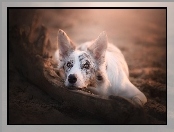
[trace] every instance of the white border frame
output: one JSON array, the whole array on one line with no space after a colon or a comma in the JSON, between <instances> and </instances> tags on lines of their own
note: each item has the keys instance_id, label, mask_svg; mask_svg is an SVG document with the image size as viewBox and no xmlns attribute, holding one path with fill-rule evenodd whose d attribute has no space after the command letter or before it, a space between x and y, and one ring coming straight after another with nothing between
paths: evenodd
<instances>
[{"instance_id":1,"label":"white border frame","mask_svg":"<svg viewBox=\"0 0 174 132\"><path fill-rule=\"evenodd\" d=\"M174 65L174 58L173 60L174 52L174 17L173 18L174 12L174 3L172 2L106 2L72 2L17 2L2 2L2 17L2 28L1 32L2 36L2 44L0 48L1 50L2 59L1 61L2 63L0 68L2 68L2 75L1 73L2 80L1 85L2 83L2 116L0 116L2 121L2 132L34 132L39 131L43 132L52 131L50 132L59 131L63 132L67 131L76 132L78 131L89 132L93 131L98 132L106 132L104 131L111 132L119 131L137 132L142 131L155 132L153 131L162 132L169 132L174 130L174 107L172 102L174 95L174 85L173 81L174 77L174 73L173 69ZM167 99L168 103L167 104L167 118L168 116L167 125L115 125L109 126L105 125L101 126L95 125L54 125L40 125L42 126L34 125L7 125L7 52L7 7L38 7L69 7L67 6L75 7L81 6L86 7L93 7L91 6L98 7L167 7L167 80L167 90L168 94Z\"/></svg>"}]
</instances>

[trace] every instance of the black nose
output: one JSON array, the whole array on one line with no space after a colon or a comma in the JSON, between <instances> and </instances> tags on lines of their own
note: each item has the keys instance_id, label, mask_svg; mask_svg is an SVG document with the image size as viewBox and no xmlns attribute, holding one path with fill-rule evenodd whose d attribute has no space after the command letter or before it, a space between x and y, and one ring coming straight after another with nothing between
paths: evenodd
<instances>
[{"instance_id":1,"label":"black nose","mask_svg":"<svg viewBox=\"0 0 174 132\"><path fill-rule=\"evenodd\" d=\"M76 76L74 75L76 74L70 74L68 78L69 83L74 84L77 80Z\"/></svg>"}]
</instances>

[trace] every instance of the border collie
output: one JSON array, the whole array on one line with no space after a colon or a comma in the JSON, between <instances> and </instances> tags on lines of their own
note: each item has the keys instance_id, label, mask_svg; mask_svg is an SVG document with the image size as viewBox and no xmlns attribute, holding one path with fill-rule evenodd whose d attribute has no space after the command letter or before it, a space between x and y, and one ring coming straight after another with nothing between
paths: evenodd
<instances>
[{"instance_id":1,"label":"border collie","mask_svg":"<svg viewBox=\"0 0 174 132\"><path fill-rule=\"evenodd\" d=\"M104 31L99 35L97 39L77 46L74 44L63 30L59 29L58 34L58 50L54 53L58 63L58 69L64 72L64 85L70 88L72 87L81 88L85 88L89 89L92 93L100 95L108 96L113 95L122 97L127 99L137 106L143 106L147 101L146 96L136 87L130 82L129 77L129 73L127 64L123 55L119 49L112 44L108 42L107 36Z\"/></svg>"}]
</instances>

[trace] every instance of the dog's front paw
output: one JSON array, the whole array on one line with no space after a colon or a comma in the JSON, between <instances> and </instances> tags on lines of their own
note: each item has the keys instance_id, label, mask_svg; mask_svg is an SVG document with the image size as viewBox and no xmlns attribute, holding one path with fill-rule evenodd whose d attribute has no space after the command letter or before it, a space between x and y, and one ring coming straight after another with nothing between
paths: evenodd
<instances>
[{"instance_id":1,"label":"dog's front paw","mask_svg":"<svg viewBox=\"0 0 174 132\"><path fill-rule=\"evenodd\" d=\"M136 96L132 98L132 102L135 106L142 107L143 107L144 103L143 105L143 102Z\"/></svg>"},{"instance_id":2,"label":"dog's front paw","mask_svg":"<svg viewBox=\"0 0 174 132\"><path fill-rule=\"evenodd\" d=\"M95 87L87 87L88 90L94 94L98 95L99 93L98 89Z\"/></svg>"},{"instance_id":3,"label":"dog's front paw","mask_svg":"<svg viewBox=\"0 0 174 132\"><path fill-rule=\"evenodd\" d=\"M147 101L147 99L144 94L140 94L142 95L137 95L132 98L132 103L137 106L143 107L144 105Z\"/></svg>"}]
</instances>

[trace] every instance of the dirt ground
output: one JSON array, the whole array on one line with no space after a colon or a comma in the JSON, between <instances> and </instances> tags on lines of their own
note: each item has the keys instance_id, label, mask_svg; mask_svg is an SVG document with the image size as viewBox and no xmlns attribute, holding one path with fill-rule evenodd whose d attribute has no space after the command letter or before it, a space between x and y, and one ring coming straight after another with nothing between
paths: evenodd
<instances>
[{"instance_id":1,"label":"dirt ground","mask_svg":"<svg viewBox=\"0 0 174 132\"><path fill-rule=\"evenodd\" d=\"M123 53L128 64L130 72L130 81L136 86L145 94L148 100L144 107L144 110L147 115L147 124L166 124L167 120L166 107L167 104L166 99L167 94L166 93L166 9L116 9L92 10L88 9L84 10L79 9L77 10L73 9L73 10L68 9L64 10L53 10L48 9L44 10L24 10L20 11L11 9L9 13L9 26L28 24L31 22L34 13L38 13L40 23L44 24L49 29L51 42L50 54L53 54L57 46L57 37L56 37L58 29L63 29L68 35L74 43L79 44L97 38L100 32L105 31L107 32L109 42L114 43ZM92 116L82 112L70 109L66 103L53 98L23 77L20 72L15 69L15 64L11 60L13 57L10 50L9 53L9 65L8 92L9 102L8 117L9 124L107 124L106 121L93 115Z\"/></svg>"}]
</instances>

